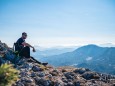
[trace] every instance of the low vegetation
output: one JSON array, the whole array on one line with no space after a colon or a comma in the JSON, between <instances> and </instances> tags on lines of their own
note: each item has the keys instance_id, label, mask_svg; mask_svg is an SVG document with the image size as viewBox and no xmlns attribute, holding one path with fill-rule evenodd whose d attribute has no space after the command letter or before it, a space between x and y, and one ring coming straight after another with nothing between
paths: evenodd
<instances>
[{"instance_id":1,"label":"low vegetation","mask_svg":"<svg viewBox=\"0 0 115 86\"><path fill-rule=\"evenodd\" d=\"M0 86L11 86L14 82L18 80L18 74L19 76L18 72L19 73L16 69L15 70L11 64L2 64L0 67Z\"/></svg>"}]
</instances>

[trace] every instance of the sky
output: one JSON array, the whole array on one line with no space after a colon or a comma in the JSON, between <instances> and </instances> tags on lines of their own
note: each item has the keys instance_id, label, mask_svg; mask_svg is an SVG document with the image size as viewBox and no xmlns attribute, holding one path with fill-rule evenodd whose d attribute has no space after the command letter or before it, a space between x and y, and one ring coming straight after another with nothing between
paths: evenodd
<instances>
[{"instance_id":1,"label":"sky","mask_svg":"<svg viewBox=\"0 0 115 86\"><path fill-rule=\"evenodd\" d=\"M28 34L28 38L27 36L26 42L30 43L30 44L44 47L63 46L74 46L88 44L96 44L111 43L115 44L115 0L0 0L0 39L1 41L6 43L10 46L12 46L14 42L16 42L19 37L20 39L22 31L23 32L27 32Z\"/></svg>"}]
</instances>

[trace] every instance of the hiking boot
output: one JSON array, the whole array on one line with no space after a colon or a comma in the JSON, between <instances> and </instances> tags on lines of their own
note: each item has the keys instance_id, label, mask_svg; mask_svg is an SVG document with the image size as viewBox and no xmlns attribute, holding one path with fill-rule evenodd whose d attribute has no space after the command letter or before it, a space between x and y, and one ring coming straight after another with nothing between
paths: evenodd
<instances>
[{"instance_id":1,"label":"hiking boot","mask_svg":"<svg viewBox=\"0 0 115 86\"><path fill-rule=\"evenodd\" d=\"M42 65L46 66L47 65L49 64L47 63L42 63Z\"/></svg>"}]
</instances>

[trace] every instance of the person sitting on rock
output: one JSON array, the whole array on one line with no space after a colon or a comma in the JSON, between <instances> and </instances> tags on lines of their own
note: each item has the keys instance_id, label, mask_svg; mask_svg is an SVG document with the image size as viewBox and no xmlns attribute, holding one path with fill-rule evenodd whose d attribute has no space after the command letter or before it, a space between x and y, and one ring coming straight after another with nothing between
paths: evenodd
<instances>
[{"instance_id":1,"label":"person sitting on rock","mask_svg":"<svg viewBox=\"0 0 115 86\"><path fill-rule=\"evenodd\" d=\"M42 63L40 62L38 61L37 60L30 56L30 48L32 48L34 53L35 52L36 52L35 48L31 45L30 44L25 42L25 40L27 37L27 33L23 32L22 35L22 37L18 39L16 43L15 44L15 51L17 51L19 55L19 56L27 58L28 58L32 59L29 61L34 61L40 64ZM43 63L41 64L46 65L48 64L48 63Z\"/></svg>"}]
</instances>

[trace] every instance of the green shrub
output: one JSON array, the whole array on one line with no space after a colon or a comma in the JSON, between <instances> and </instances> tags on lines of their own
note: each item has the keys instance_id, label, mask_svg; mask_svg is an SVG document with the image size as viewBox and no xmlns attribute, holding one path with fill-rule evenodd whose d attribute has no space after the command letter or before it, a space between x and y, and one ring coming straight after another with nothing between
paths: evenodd
<instances>
[{"instance_id":1,"label":"green shrub","mask_svg":"<svg viewBox=\"0 0 115 86\"><path fill-rule=\"evenodd\" d=\"M11 86L14 82L18 80L18 76L19 74L18 70L14 69L12 65L10 64L2 64L0 67L0 86Z\"/></svg>"}]
</instances>

